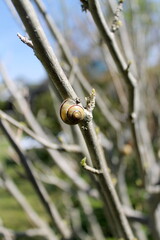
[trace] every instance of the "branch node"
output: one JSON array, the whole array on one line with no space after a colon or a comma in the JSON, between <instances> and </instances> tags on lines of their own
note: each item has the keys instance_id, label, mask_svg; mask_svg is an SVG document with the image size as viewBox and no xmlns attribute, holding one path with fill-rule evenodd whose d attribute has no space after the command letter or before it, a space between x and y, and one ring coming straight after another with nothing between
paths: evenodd
<instances>
[{"instance_id":1,"label":"branch node","mask_svg":"<svg viewBox=\"0 0 160 240\"><path fill-rule=\"evenodd\" d=\"M132 63L132 61L129 61L127 65L126 71L127 73L130 69L130 67Z\"/></svg>"},{"instance_id":2,"label":"branch node","mask_svg":"<svg viewBox=\"0 0 160 240\"><path fill-rule=\"evenodd\" d=\"M92 112L94 110L95 106L96 93L95 89L92 89L92 90L89 96L85 98L86 100L86 109L90 112Z\"/></svg>"},{"instance_id":3,"label":"branch node","mask_svg":"<svg viewBox=\"0 0 160 240\"><path fill-rule=\"evenodd\" d=\"M80 0L82 4L81 3L82 11L83 12L87 12L87 11L89 8L88 0Z\"/></svg>"},{"instance_id":4,"label":"branch node","mask_svg":"<svg viewBox=\"0 0 160 240\"><path fill-rule=\"evenodd\" d=\"M86 161L86 157L84 157L81 161L81 166L86 170L94 174L98 174L98 175L103 173L102 170L99 170L92 167L88 165L87 165Z\"/></svg>"},{"instance_id":5,"label":"branch node","mask_svg":"<svg viewBox=\"0 0 160 240\"><path fill-rule=\"evenodd\" d=\"M119 28L122 24L122 22L120 20L120 14L123 10L123 4L124 0L119 0L117 8L114 14L114 18L111 26L111 32L115 33Z\"/></svg>"},{"instance_id":6,"label":"branch node","mask_svg":"<svg viewBox=\"0 0 160 240\"><path fill-rule=\"evenodd\" d=\"M22 34L17 33L18 38L24 43L33 49L33 44L31 40L28 39L30 38L20 35Z\"/></svg>"},{"instance_id":7,"label":"branch node","mask_svg":"<svg viewBox=\"0 0 160 240\"><path fill-rule=\"evenodd\" d=\"M134 112L133 112L130 114L131 122L134 123L137 117L136 113Z\"/></svg>"}]
</instances>

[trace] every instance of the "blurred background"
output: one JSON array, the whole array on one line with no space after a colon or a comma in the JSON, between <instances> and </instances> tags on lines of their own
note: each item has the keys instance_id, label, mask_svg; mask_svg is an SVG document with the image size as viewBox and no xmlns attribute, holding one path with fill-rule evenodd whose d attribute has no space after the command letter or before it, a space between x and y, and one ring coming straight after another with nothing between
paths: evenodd
<instances>
[{"instance_id":1,"label":"blurred background","mask_svg":"<svg viewBox=\"0 0 160 240\"><path fill-rule=\"evenodd\" d=\"M89 84L98 91L117 121L124 124L127 113L127 92L123 82L121 86L119 84L120 77L114 65L108 50L103 48L103 43L90 14L82 11L80 0L44 0L47 11L52 17L55 23L67 42L75 61L80 67L84 75L88 80ZM160 90L160 29L159 25L160 21L160 2L157 0L138 0L134 1L124 1L124 10L121 18L121 27L127 29L128 37L132 51L129 50L126 38L117 31L115 34L118 40L120 48L124 55L127 62L131 62L131 70L138 79L142 79L144 85L143 92L145 106L147 106L146 113L148 120L147 124L150 132L154 153L159 161L160 156L159 141L160 134L158 130L160 119L159 112ZM48 77L43 67L34 54L33 50L21 42L17 36L17 32L26 37L27 35L20 20L9 0L4 1L0 1L0 34L1 38L0 43L0 61L4 66L9 76L16 84L29 104L38 121L48 135L53 135L55 141L69 143L73 141L69 134L64 133L64 128L60 123L57 114L59 110L52 95L53 93L49 84ZM5 166L7 174L10 175L22 192L27 195L27 198L31 204L42 217L48 221L48 217L41 205L34 191L28 182L23 170L18 161L16 154L14 153L4 135L0 131L0 161ZM0 221L9 228L21 231L31 227L32 223L28 219L23 211L13 197L4 189L0 187ZM122 145L120 138L119 140L121 149L123 144L129 144L129 164L127 167L127 176L129 188L129 194L135 209L147 211L143 202L146 197L145 193L140 188L137 192L137 187L140 183L137 168L134 164L135 155L132 149L132 143L127 127L124 127L125 135ZM118 150L113 148L114 145L118 145L116 132L100 113L100 109L96 108L94 112L94 119L96 123L107 138L107 154L113 162L117 161L116 155ZM51 161L49 156L39 143L29 137L25 136L21 139L21 145L29 154L32 160L38 157L55 171L58 176L66 181L65 177L55 165ZM20 122L24 123L24 118L17 110L17 105L4 83L0 74L0 109L8 113ZM43 18L34 5L44 30L66 75L70 77L69 69L61 52L59 46L48 29ZM116 4L106 0L100 0L103 12L110 27L113 20L113 9L116 9ZM111 236L110 231L106 231L104 221L103 210L101 201L92 199L92 203L97 217L105 234ZM59 210L64 214L65 204L63 198L63 194L53 186L47 186L47 190L56 201ZM90 183L90 181L83 172L80 171L85 180ZM80 162L82 155L76 156L76 162ZM83 100L86 90L83 93L79 92ZM82 222L84 230L85 228L85 217ZM79 204L73 198L74 205ZM113 180L117 181L113 173ZM148 232L149 239L153 239L152 238ZM126 153L126 158L128 158L128 153Z\"/></svg>"}]
</instances>

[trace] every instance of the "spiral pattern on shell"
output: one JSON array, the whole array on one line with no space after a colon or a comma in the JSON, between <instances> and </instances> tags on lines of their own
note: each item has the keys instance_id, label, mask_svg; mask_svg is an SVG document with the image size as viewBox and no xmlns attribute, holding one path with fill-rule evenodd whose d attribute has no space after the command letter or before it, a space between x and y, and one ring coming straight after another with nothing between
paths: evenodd
<instances>
[{"instance_id":1,"label":"spiral pattern on shell","mask_svg":"<svg viewBox=\"0 0 160 240\"><path fill-rule=\"evenodd\" d=\"M62 104L60 108L60 114L61 118L63 121L64 122L70 125L74 125L77 124L84 119L85 115L84 109L80 105L76 104L74 100L70 99L66 99Z\"/></svg>"}]
</instances>

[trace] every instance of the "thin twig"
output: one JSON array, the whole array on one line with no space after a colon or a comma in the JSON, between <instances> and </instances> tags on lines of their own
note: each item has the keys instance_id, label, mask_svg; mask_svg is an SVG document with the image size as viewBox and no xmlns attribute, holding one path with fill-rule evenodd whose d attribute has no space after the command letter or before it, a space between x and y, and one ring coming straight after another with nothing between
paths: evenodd
<instances>
[{"instance_id":1,"label":"thin twig","mask_svg":"<svg viewBox=\"0 0 160 240\"><path fill-rule=\"evenodd\" d=\"M26 158L17 141L16 140L14 135L12 131L9 127L4 121L5 120L0 120L0 126L4 133L7 137L13 147L18 155L23 166L26 172L26 173L30 180L42 203L49 215L51 219L54 223L58 230L62 235L64 238L68 238L71 234L69 227L66 226L68 225L65 225L56 207L51 200L46 190L42 184L36 180L32 166L31 168L31 163L28 162Z\"/></svg>"},{"instance_id":2,"label":"thin twig","mask_svg":"<svg viewBox=\"0 0 160 240\"><path fill-rule=\"evenodd\" d=\"M93 236L93 239L98 240L104 240L105 238L102 231L100 224L97 220L96 215L95 217L94 211L88 197L85 193L78 191L78 198L85 214L87 217L88 222L90 230Z\"/></svg>"},{"instance_id":3,"label":"thin twig","mask_svg":"<svg viewBox=\"0 0 160 240\"><path fill-rule=\"evenodd\" d=\"M10 177L5 173L3 168L1 164L0 169L0 176L2 180L5 187L16 200L20 205L27 215L34 225L35 226L39 228L44 234L48 236L50 240L54 239L53 238L57 240L57 238L54 233L47 224L34 210L25 197L20 191L16 185Z\"/></svg>"},{"instance_id":4,"label":"thin twig","mask_svg":"<svg viewBox=\"0 0 160 240\"><path fill-rule=\"evenodd\" d=\"M54 144L48 141L40 136L39 136L32 131L28 128L11 117L5 113L1 110L0 111L0 118L6 120L13 125L19 129L23 130L26 133L30 136L35 139L39 142L45 147L50 149L54 149L59 150L70 152L76 152L80 153L81 151L80 147L78 145L74 145L70 144L71 145L65 144Z\"/></svg>"},{"instance_id":5,"label":"thin twig","mask_svg":"<svg viewBox=\"0 0 160 240\"><path fill-rule=\"evenodd\" d=\"M153 195L159 195L160 193L160 185L156 185L154 186L147 186L147 192Z\"/></svg>"},{"instance_id":6,"label":"thin twig","mask_svg":"<svg viewBox=\"0 0 160 240\"><path fill-rule=\"evenodd\" d=\"M125 113L126 111L127 113L128 105L127 95L126 93L123 85L122 83L124 82L121 82L119 74L117 73L117 69L115 64L107 48L106 43L105 45L103 41L101 45L101 50L104 57L105 62L109 71L110 76L111 74L112 80L114 85L118 96L122 107Z\"/></svg>"},{"instance_id":7,"label":"thin twig","mask_svg":"<svg viewBox=\"0 0 160 240\"><path fill-rule=\"evenodd\" d=\"M94 174L102 174L103 173L102 170L99 170L92 167L88 165L87 166L86 159L87 158L83 158L81 161L81 166L86 170Z\"/></svg>"},{"instance_id":8,"label":"thin twig","mask_svg":"<svg viewBox=\"0 0 160 240\"><path fill-rule=\"evenodd\" d=\"M6 0L3 2L5 2L10 11L12 15L16 21L17 23L20 27L21 28L25 31L26 31L23 24L16 11L11 1L10 0Z\"/></svg>"},{"instance_id":9,"label":"thin twig","mask_svg":"<svg viewBox=\"0 0 160 240\"><path fill-rule=\"evenodd\" d=\"M123 8L123 0L119 0L117 8L114 14L114 18L111 26L111 30L113 33L118 30L122 23L121 24L120 17L120 13L122 12Z\"/></svg>"},{"instance_id":10,"label":"thin twig","mask_svg":"<svg viewBox=\"0 0 160 240\"><path fill-rule=\"evenodd\" d=\"M121 15L121 19L123 23L123 24L120 29L119 32L120 37L122 46L123 47L123 51L126 57L126 59L130 59L133 62L132 67L133 70L135 75L137 76L138 75L137 72L138 72L135 59L135 52L134 52L130 42L129 33L128 35L128 30L129 30L127 25L123 14ZM107 1L110 8L114 15L115 10L117 6L117 1L115 0L109 0ZM127 48L127 52L126 50Z\"/></svg>"},{"instance_id":11,"label":"thin twig","mask_svg":"<svg viewBox=\"0 0 160 240\"><path fill-rule=\"evenodd\" d=\"M34 46L33 45L32 41L28 39L30 38L26 37L25 37L18 33L17 34L17 35L21 41L33 49Z\"/></svg>"},{"instance_id":12,"label":"thin twig","mask_svg":"<svg viewBox=\"0 0 160 240\"><path fill-rule=\"evenodd\" d=\"M125 213L125 214L130 221L142 223L142 224L147 225L149 224L149 220L148 216L147 216L143 213L139 211L131 209L131 208L124 206L123 205L123 209Z\"/></svg>"},{"instance_id":13,"label":"thin twig","mask_svg":"<svg viewBox=\"0 0 160 240\"><path fill-rule=\"evenodd\" d=\"M138 215L136 211L136 214L134 209L133 211L131 200L129 197L128 192L127 182L125 176L126 166L126 162L121 160L118 171L118 179L117 184L118 190L122 204L123 204L123 209L128 219L131 220L131 224L137 238L143 240L147 240L147 238L144 232L144 230L141 224L137 222L143 221L143 223L145 223L149 220L149 216L146 216L142 213L138 212ZM130 151L130 150L128 151L127 149L128 154ZM132 211L129 211L130 210Z\"/></svg>"},{"instance_id":14,"label":"thin twig","mask_svg":"<svg viewBox=\"0 0 160 240\"><path fill-rule=\"evenodd\" d=\"M29 229L23 232L18 231L20 232L11 229L5 228L7 227L0 226L0 236L5 236L6 238L6 234L10 235L12 240L22 237L22 238L25 237L42 237L46 239L49 239L47 235L46 234L43 230L44 229ZM52 240L53 240L53 238L55 239L52 235ZM7 238L8 240L10 239L8 238ZM50 239L51 240L51 237Z\"/></svg>"}]
</instances>

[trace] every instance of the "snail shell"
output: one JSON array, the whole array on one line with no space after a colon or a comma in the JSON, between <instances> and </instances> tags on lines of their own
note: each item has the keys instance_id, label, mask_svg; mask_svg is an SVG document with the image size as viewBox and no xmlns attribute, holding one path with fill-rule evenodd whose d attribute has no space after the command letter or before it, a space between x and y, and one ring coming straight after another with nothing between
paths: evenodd
<instances>
[{"instance_id":1,"label":"snail shell","mask_svg":"<svg viewBox=\"0 0 160 240\"><path fill-rule=\"evenodd\" d=\"M73 125L77 124L84 119L85 115L84 109L80 105L76 104L74 100L70 99L66 99L61 105L60 110L60 114L61 118L66 124Z\"/></svg>"}]
</instances>

